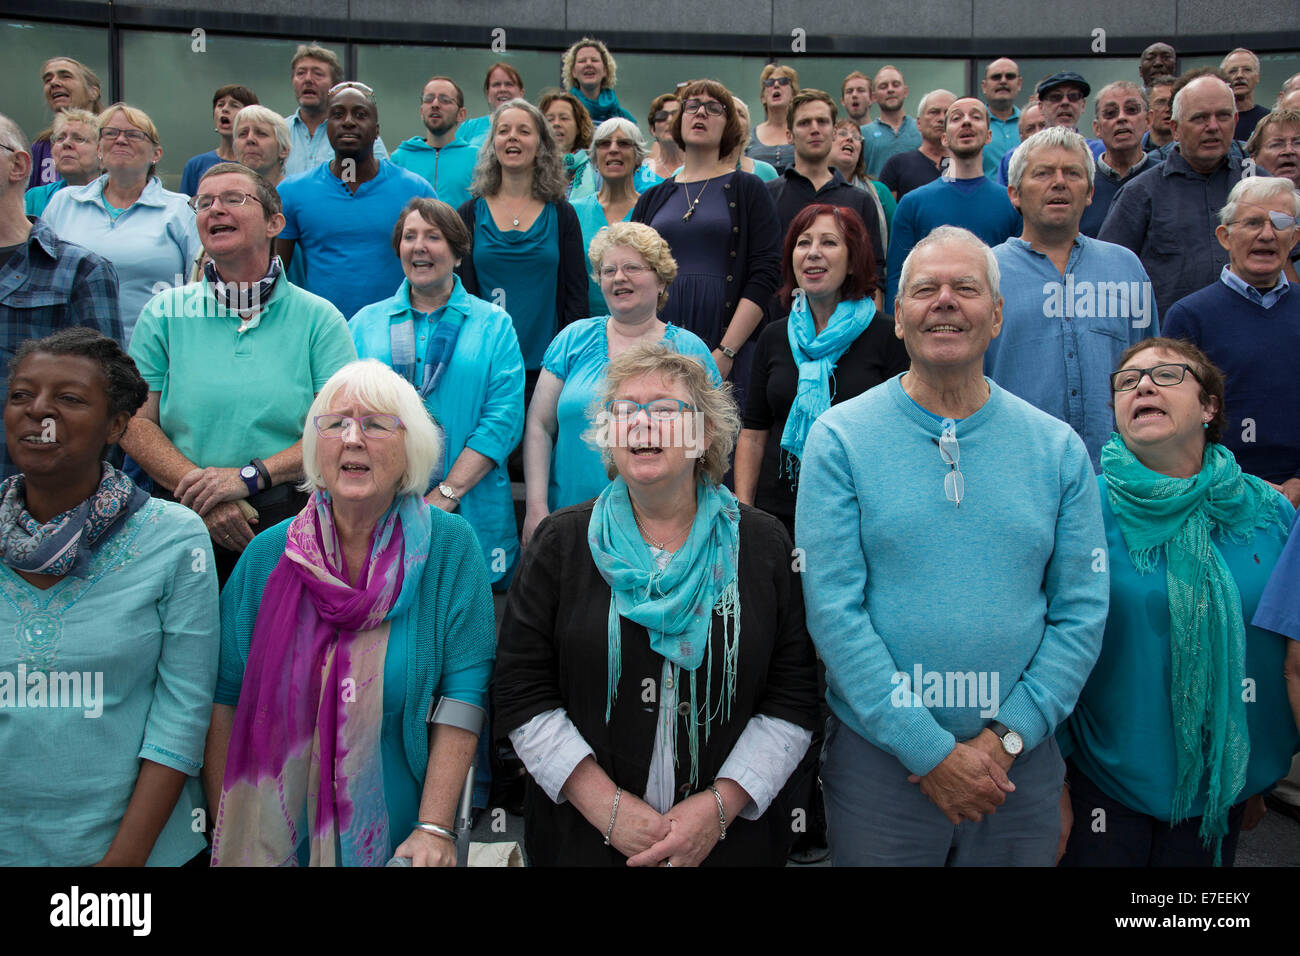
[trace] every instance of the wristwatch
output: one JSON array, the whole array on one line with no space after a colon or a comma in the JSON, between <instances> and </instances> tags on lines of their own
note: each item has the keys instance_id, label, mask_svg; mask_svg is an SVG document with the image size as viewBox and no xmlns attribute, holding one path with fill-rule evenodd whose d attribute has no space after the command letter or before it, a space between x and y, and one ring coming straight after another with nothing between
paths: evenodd
<instances>
[{"instance_id":1,"label":"wristwatch","mask_svg":"<svg viewBox=\"0 0 1300 956\"><path fill-rule=\"evenodd\" d=\"M239 476L245 483L248 489L249 498L259 494L260 473L256 466L251 463L242 467L239 472Z\"/></svg>"},{"instance_id":2,"label":"wristwatch","mask_svg":"<svg viewBox=\"0 0 1300 956\"><path fill-rule=\"evenodd\" d=\"M736 352L723 344L719 343L718 349L725 357L734 362L736 358Z\"/></svg>"},{"instance_id":3,"label":"wristwatch","mask_svg":"<svg viewBox=\"0 0 1300 956\"><path fill-rule=\"evenodd\" d=\"M997 721L990 721L987 727L1000 739L1004 752L1014 757L1022 753L1024 748L1023 739L1018 733L1008 728L1003 724Z\"/></svg>"},{"instance_id":4,"label":"wristwatch","mask_svg":"<svg viewBox=\"0 0 1300 956\"><path fill-rule=\"evenodd\" d=\"M444 482L437 485L438 492L445 498L453 502L459 502L460 497L451 486Z\"/></svg>"}]
</instances>

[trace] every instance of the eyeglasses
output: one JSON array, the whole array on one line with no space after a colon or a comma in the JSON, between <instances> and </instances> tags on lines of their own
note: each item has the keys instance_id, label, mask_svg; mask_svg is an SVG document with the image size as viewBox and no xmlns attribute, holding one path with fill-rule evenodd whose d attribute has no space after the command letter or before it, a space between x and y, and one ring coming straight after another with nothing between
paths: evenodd
<instances>
[{"instance_id":1,"label":"eyeglasses","mask_svg":"<svg viewBox=\"0 0 1300 956\"><path fill-rule=\"evenodd\" d=\"M1255 216L1230 221L1228 225L1241 225L1247 232L1254 233L1262 232L1266 222L1271 224L1275 232L1288 232L1297 225L1297 219L1293 216L1271 210L1267 212L1267 217Z\"/></svg>"},{"instance_id":2,"label":"eyeglasses","mask_svg":"<svg viewBox=\"0 0 1300 956\"><path fill-rule=\"evenodd\" d=\"M397 416L388 414L370 414L356 418L335 414L316 415L313 422L320 437L333 439L341 438L346 434L349 425L355 423L366 438L385 439L392 437L403 424Z\"/></svg>"},{"instance_id":3,"label":"eyeglasses","mask_svg":"<svg viewBox=\"0 0 1300 956\"><path fill-rule=\"evenodd\" d=\"M652 116L652 125L671 120L677 111L662 110L662 109L655 112Z\"/></svg>"},{"instance_id":4,"label":"eyeglasses","mask_svg":"<svg viewBox=\"0 0 1300 956\"><path fill-rule=\"evenodd\" d=\"M1119 392L1134 390L1140 383L1143 376L1149 377L1154 384L1161 387L1172 387L1183 382L1186 374L1190 373L1197 382L1203 385L1202 380L1190 366L1180 363L1171 363L1143 369L1122 369L1111 374L1112 391Z\"/></svg>"},{"instance_id":5,"label":"eyeglasses","mask_svg":"<svg viewBox=\"0 0 1300 956\"><path fill-rule=\"evenodd\" d=\"M91 138L79 133L69 132L65 131L55 135L51 138L51 142L56 145L70 140L74 145L85 145L92 142Z\"/></svg>"},{"instance_id":6,"label":"eyeglasses","mask_svg":"<svg viewBox=\"0 0 1300 956\"><path fill-rule=\"evenodd\" d=\"M120 138L124 138L133 143L152 141L148 134L139 130L110 127L104 127L99 132L100 140L114 141Z\"/></svg>"},{"instance_id":7,"label":"eyeglasses","mask_svg":"<svg viewBox=\"0 0 1300 956\"><path fill-rule=\"evenodd\" d=\"M837 129L834 134L835 139L851 139L860 143L863 139L861 135L848 128Z\"/></svg>"},{"instance_id":8,"label":"eyeglasses","mask_svg":"<svg viewBox=\"0 0 1300 956\"><path fill-rule=\"evenodd\" d=\"M444 94L424 94L421 98L422 105L430 105L436 102L441 105L448 106L460 106L454 98Z\"/></svg>"},{"instance_id":9,"label":"eyeglasses","mask_svg":"<svg viewBox=\"0 0 1300 956\"><path fill-rule=\"evenodd\" d=\"M612 279L617 276L620 270L627 279L633 280L650 270L648 266L633 262L629 262L618 266L608 265L602 266L599 273L602 279Z\"/></svg>"},{"instance_id":10,"label":"eyeglasses","mask_svg":"<svg viewBox=\"0 0 1300 956\"><path fill-rule=\"evenodd\" d=\"M1263 148L1270 151L1278 151L1288 146L1295 150L1300 150L1300 135L1289 140L1280 138L1271 140L1263 144Z\"/></svg>"},{"instance_id":11,"label":"eyeglasses","mask_svg":"<svg viewBox=\"0 0 1300 956\"><path fill-rule=\"evenodd\" d=\"M11 153L15 154L20 151L13 147L3 143L0 143L0 148L7 150Z\"/></svg>"},{"instance_id":12,"label":"eyeglasses","mask_svg":"<svg viewBox=\"0 0 1300 956\"><path fill-rule=\"evenodd\" d=\"M1080 90L1076 89L1064 90L1057 89L1048 92L1040 96L1040 100L1053 104L1057 104L1065 100L1075 104L1081 102L1086 98L1084 93Z\"/></svg>"},{"instance_id":13,"label":"eyeglasses","mask_svg":"<svg viewBox=\"0 0 1300 956\"><path fill-rule=\"evenodd\" d=\"M244 205L249 199L264 205L257 196L243 191L230 190L219 194L198 194L189 200L190 207L197 212L209 210L218 199L226 209Z\"/></svg>"},{"instance_id":14,"label":"eyeglasses","mask_svg":"<svg viewBox=\"0 0 1300 956\"><path fill-rule=\"evenodd\" d=\"M341 90L349 88L354 88L372 97L374 96L374 92L372 88L365 84L358 81L344 81L330 87L328 91L328 95L332 95Z\"/></svg>"},{"instance_id":15,"label":"eyeglasses","mask_svg":"<svg viewBox=\"0 0 1300 956\"><path fill-rule=\"evenodd\" d=\"M786 86L791 85L791 79L786 76L773 76L762 81L764 88L770 88L777 85Z\"/></svg>"},{"instance_id":16,"label":"eyeglasses","mask_svg":"<svg viewBox=\"0 0 1300 956\"><path fill-rule=\"evenodd\" d=\"M597 151L606 150L617 147L617 148L630 150L634 148L634 144L630 141L626 139L616 139L611 137L595 143L595 147Z\"/></svg>"},{"instance_id":17,"label":"eyeglasses","mask_svg":"<svg viewBox=\"0 0 1300 956\"><path fill-rule=\"evenodd\" d=\"M725 105L714 100L703 100L696 98L686 100L682 105L683 112L689 115L696 114L702 109L710 116L724 116L728 110Z\"/></svg>"},{"instance_id":18,"label":"eyeglasses","mask_svg":"<svg viewBox=\"0 0 1300 956\"><path fill-rule=\"evenodd\" d=\"M959 468L960 452L956 434L956 424L950 419L944 419L940 437L934 440L938 446L942 461L951 467L944 477L945 498L959 507L964 495L964 477Z\"/></svg>"},{"instance_id":19,"label":"eyeglasses","mask_svg":"<svg viewBox=\"0 0 1300 956\"><path fill-rule=\"evenodd\" d=\"M641 410L645 410L651 421L663 422L674 421L680 418L684 410L695 410L694 406L679 399L661 398L647 403L638 403L628 399L614 400L607 402L605 406L614 422L622 424L632 421Z\"/></svg>"},{"instance_id":20,"label":"eyeglasses","mask_svg":"<svg viewBox=\"0 0 1300 956\"><path fill-rule=\"evenodd\" d=\"M1135 103L1126 103L1122 109L1116 106L1109 106L1103 109L1099 114L1099 118L1107 121L1115 119L1122 113L1127 116L1136 116L1144 114L1147 110L1139 104Z\"/></svg>"},{"instance_id":21,"label":"eyeglasses","mask_svg":"<svg viewBox=\"0 0 1300 956\"><path fill-rule=\"evenodd\" d=\"M992 81L1012 81L1018 78L1019 74L1016 72L1005 72L990 74L986 78Z\"/></svg>"}]
</instances>

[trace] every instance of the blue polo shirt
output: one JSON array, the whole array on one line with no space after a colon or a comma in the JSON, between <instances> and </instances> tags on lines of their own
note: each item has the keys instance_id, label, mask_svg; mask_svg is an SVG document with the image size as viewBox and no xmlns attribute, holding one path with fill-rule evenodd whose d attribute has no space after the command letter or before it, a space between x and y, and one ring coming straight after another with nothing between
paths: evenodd
<instances>
[{"instance_id":1,"label":"blue polo shirt","mask_svg":"<svg viewBox=\"0 0 1300 956\"><path fill-rule=\"evenodd\" d=\"M301 117L297 109L286 118L290 133L291 147L289 155L285 161L284 174L286 178L306 172L334 158L334 151L328 140L326 126L323 120L312 134ZM373 147L373 154L378 159L387 159L389 154L381 137L376 137Z\"/></svg>"},{"instance_id":2,"label":"blue polo shirt","mask_svg":"<svg viewBox=\"0 0 1300 956\"><path fill-rule=\"evenodd\" d=\"M886 123L879 119L860 127L864 138L863 147L867 173L871 176L878 177L886 161L893 155L917 149L921 146L922 140L916 121L913 117L905 115L897 133Z\"/></svg>"},{"instance_id":3,"label":"blue polo shirt","mask_svg":"<svg viewBox=\"0 0 1300 956\"><path fill-rule=\"evenodd\" d=\"M363 306L390 297L405 277L391 243L392 231L405 204L414 196L437 198L434 190L424 178L380 159L377 177L359 185L355 194L323 164L310 172L287 179L278 186L287 222L279 238L298 241L294 262L303 257L303 288L332 302L346 318L356 314Z\"/></svg>"},{"instance_id":4,"label":"blue polo shirt","mask_svg":"<svg viewBox=\"0 0 1300 956\"><path fill-rule=\"evenodd\" d=\"M991 135L991 142L985 145L982 156L984 174L995 179L1002 156L1014 149L1020 143L1018 124L1021 113L1019 108L1014 106L1009 119L1001 120L989 110L988 119Z\"/></svg>"},{"instance_id":5,"label":"blue polo shirt","mask_svg":"<svg viewBox=\"0 0 1300 956\"><path fill-rule=\"evenodd\" d=\"M466 142L455 140L440 149L428 145L424 138L416 136L402 142L394 151L391 157L392 163L420 176L433 185L439 199L457 208L471 197L469 190L478 150Z\"/></svg>"}]
</instances>

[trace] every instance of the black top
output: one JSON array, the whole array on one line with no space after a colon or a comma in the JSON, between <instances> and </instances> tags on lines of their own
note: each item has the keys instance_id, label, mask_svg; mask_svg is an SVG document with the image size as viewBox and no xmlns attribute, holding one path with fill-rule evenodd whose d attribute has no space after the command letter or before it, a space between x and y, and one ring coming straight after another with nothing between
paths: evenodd
<instances>
[{"instance_id":1,"label":"black top","mask_svg":"<svg viewBox=\"0 0 1300 956\"><path fill-rule=\"evenodd\" d=\"M494 683L495 731L500 738L542 713L562 707L593 751L598 765L630 794L645 795L658 717L663 658L651 650L646 628L623 619L621 676L610 719L606 722L607 627L610 593L592 558L587 536L593 501L558 510L544 520L524 553L509 594L500 634ZM699 785L690 786L690 754L685 714L676 722L676 787L680 800L711 785L751 717L760 714L783 719L810 731L816 729L818 697L814 654L805 624L801 581L792 568L792 541L778 520L741 504L738 569L741 616L735 697L728 720L712 722L707 741L701 725L698 736ZM626 861L569 801L556 805L530 778L525 801L525 846L533 865L626 866ZM800 771L796 771L763 816L754 822L737 818L703 865L783 865L792 839L790 820ZM690 680L696 680L700 702L708 695L714 710L723 691L723 620L715 611L709 656L691 675L683 670L679 698L690 712ZM801 767L811 766L811 750Z\"/></svg>"},{"instance_id":2,"label":"black top","mask_svg":"<svg viewBox=\"0 0 1300 956\"><path fill-rule=\"evenodd\" d=\"M788 319L781 319L766 327L758 339L743 418L743 428L768 431L755 497L757 507L781 519L789 530L793 528L798 483L785 476L778 478L782 455L781 438L796 394L798 372L788 339ZM902 341L895 336L892 317L877 313L864 331L848 348L837 363L830 380L832 406L854 398L909 367L909 358Z\"/></svg>"},{"instance_id":3,"label":"black top","mask_svg":"<svg viewBox=\"0 0 1300 956\"><path fill-rule=\"evenodd\" d=\"M898 200L911 191L937 179L947 165L947 157L943 158L938 166L927 156L918 149L896 154L885 163L879 178L894 194Z\"/></svg>"},{"instance_id":4,"label":"black top","mask_svg":"<svg viewBox=\"0 0 1300 956\"><path fill-rule=\"evenodd\" d=\"M832 179L818 190L814 189L812 182L791 166L777 179L765 184L775 200L783 244L786 232L796 215L806 206L812 204L826 204L851 208L862 218L869 236L877 273L882 273L885 260L885 248L880 234L879 221L875 204L867 192L846 182L838 169L832 169Z\"/></svg>"},{"instance_id":5,"label":"black top","mask_svg":"<svg viewBox=\"0 0 1300 956\"><path fill-rule=\"evenodd\" d=\"M1268 107L1258 104L1250 110L1238 113L1234 134L1234 139L1242 142L1247 141L1258 123L1262 119L1270 112Z\"/></svg>"}]
</instances>

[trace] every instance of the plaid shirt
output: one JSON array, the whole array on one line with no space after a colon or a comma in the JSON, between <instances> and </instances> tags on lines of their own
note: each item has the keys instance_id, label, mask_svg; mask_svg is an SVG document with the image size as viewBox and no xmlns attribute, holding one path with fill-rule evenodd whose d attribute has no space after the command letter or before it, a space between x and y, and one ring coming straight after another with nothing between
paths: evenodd
<instances>
[{"instance_id":1,"label":"plaid shirt","mask_svg":"<svg viewBox=\"0 0 1300 956\"><path fill-rule=\"evenodd\" d=\"M59 329L78 326L92 327L122 344L124 335L119 312L117 274L110 262L80 246L61 240L49 226L38 220L33 223L28 241L0 269L0 388L7 394L8 363L22 341L44 337ZM0 439L0 478L10 476L16 472L3 441Z\"/></svg>"}]
</instances>

